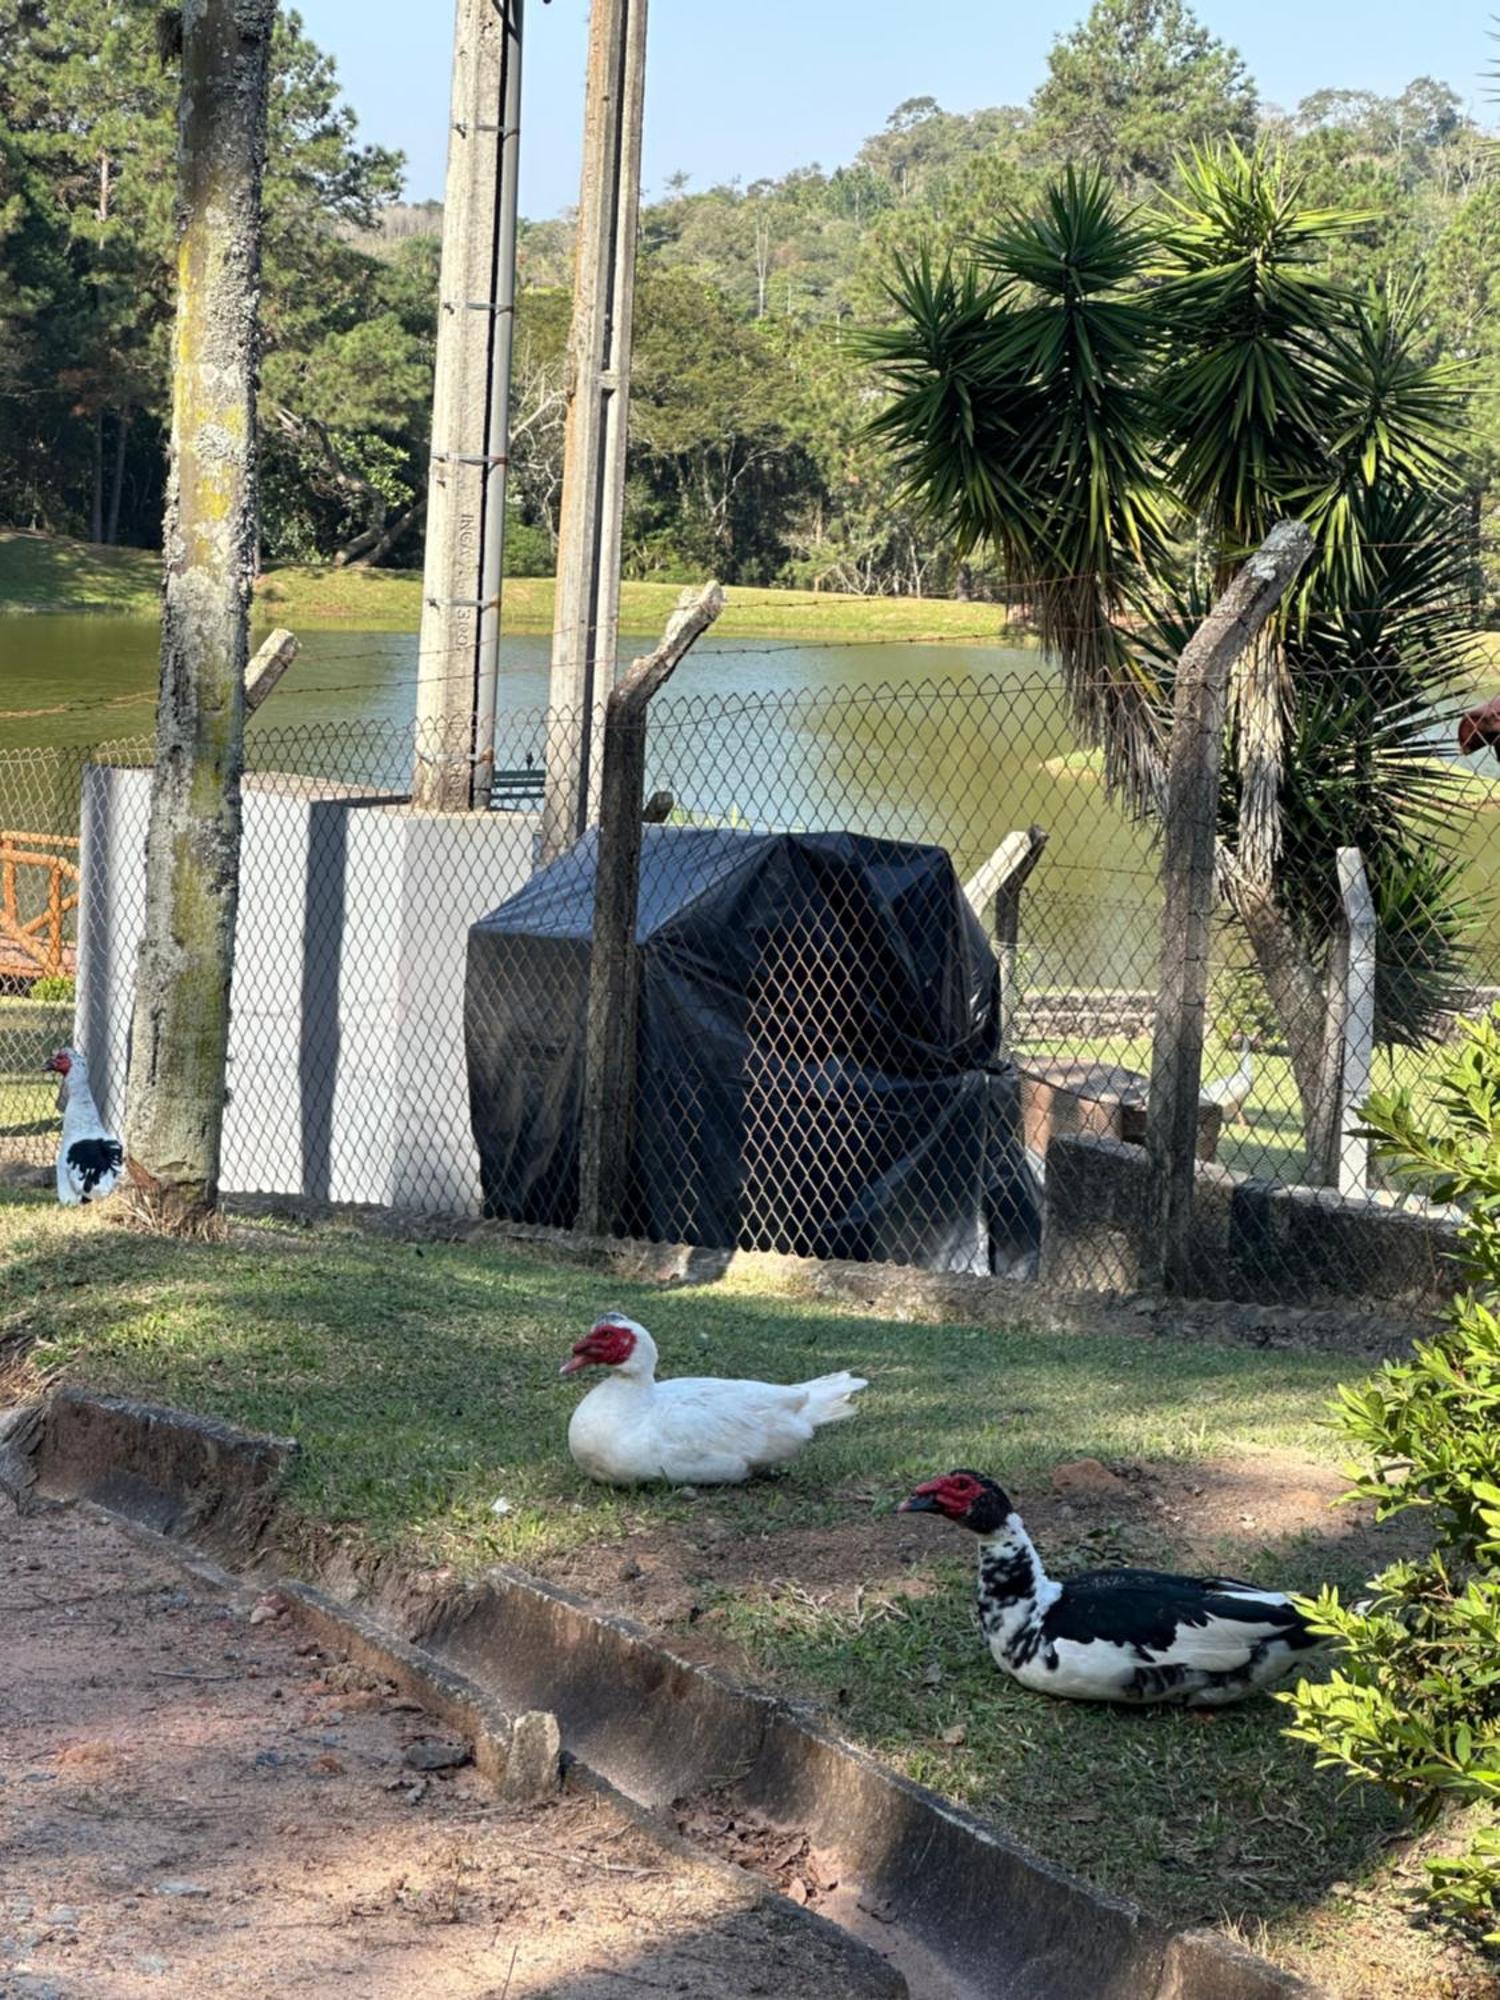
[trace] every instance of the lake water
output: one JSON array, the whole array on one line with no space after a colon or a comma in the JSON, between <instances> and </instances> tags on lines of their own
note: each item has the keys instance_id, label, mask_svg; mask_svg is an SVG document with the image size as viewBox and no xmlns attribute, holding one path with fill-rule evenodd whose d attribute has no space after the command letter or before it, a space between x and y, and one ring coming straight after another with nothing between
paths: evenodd
<instances>
[{"instance_id":1,"label":"lake water","mask_svg":"<svg viewBox=\"0 0 1500 2000\"><path fill-rule=\"evenodd\" d=\"M654 708L648 788L670 787L682 811L761 826L841 827L945 845L963 873L978 866L1010 829L1039 823L1050 841L1025 902L1030 985L1136 986L1154 979L1155 861L1148 832L1109 803L1095 775L1079 766L1076 741L1056 677L1037 653L973 645L837 644L709 639L694 650ZM59 750L57 797L67 794L67 771L92 745L149 737L157 671L157 629L146 620L43 617L0 619L0 825L35 825L34 781L20 791L14 749L41 746ZM336 628L302 632L303 653L250 729L252 762L403 788L418 656L415 634ZM515 766L542 755L549 639L521 634L503 641L498 762ZM1462 828L1476 892L1487 893L1500 860L1500 810L1477 799ZM1478 976L1500 966L1500 920L1490 916ZM645 635L621 642L628 656L653 642Z\"/></svg>"}]
</instances>

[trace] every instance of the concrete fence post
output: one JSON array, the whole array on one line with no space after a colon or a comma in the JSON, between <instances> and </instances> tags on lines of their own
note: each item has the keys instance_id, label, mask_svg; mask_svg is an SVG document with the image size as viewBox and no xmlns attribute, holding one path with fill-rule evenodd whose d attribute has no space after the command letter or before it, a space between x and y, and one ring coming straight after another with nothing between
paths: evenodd
<instances>
[{"instance_id":1,"label":"concrete fence post","mask_svg":"<svg viewBox=\"0 0 1500 2000\"><path fill-rule=\"evenodd\" d=\"M614 1229L625 1194L633 1127L636 1011L635 935L641 862L647 721L650 701L723 608L724 591L713 581L697 592L684 592L657 649L633 664L611 691L604 706L600 804L580 1138L578 1229L589 1235L606 1235Z\"/></svg>"},{"instance_id":2,"label":"concrete fence post","mask_svg":"<svg viewBox=\"0 0 1500 2000\"><path fill-rule=\"evenodd\" d=\"M1234 663L1262 630L1311 552L1313 539L1303 523L1280 522L1251 556L1187 644L1177 664L1161 866L1164 893L1158 1002L1154 1021L1147 1143L1154 1178L1142 1268L1146 1282L1180 1287L1188 1283L1205 1008L1215 888L1218 802L1228 681Z\"/></svg>"}]
</instances>

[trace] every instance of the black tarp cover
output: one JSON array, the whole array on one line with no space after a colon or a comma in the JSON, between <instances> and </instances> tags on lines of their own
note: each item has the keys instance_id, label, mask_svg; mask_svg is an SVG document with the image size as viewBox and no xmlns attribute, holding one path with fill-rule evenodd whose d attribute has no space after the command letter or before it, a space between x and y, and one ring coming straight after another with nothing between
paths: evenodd
<instances>
[{"instance_id":1,"label":"black tarp cover","mask_svg":"<svg viewBox=\"0 0 1500 2000\"><path fill-rule=\"evenodd\" d=\"M1015 1068L997 1061L998 966L943 849L840 833L778 834L646 826L638 914L638 1084L631 1178L622 1228L658 1240L771 1249L827 1258L890 1259L940 1270L1007 1270L1036 1247L1040 1230L1035 1188L1021 1144ZM469 931L466 989L466 1033L471 1115L487 1215L565 1227L573 1223L597 836L590 834Z\"/></svg>"}]
</instances>

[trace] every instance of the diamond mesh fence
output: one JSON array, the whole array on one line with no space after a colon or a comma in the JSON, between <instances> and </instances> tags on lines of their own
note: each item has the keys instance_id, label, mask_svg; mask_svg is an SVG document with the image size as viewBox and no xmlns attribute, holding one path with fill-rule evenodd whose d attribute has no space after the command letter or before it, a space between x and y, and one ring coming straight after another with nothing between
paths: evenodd
<instances>
[{"instance_id":1,"label":"diamond mesh fence","mask_svg":"<svg viewBox=\"0 0 1500 2000\"><path fill-rule=\"evenodd\" d=\"M1039 660L1006 673L827 688L661 694L650 711L634 989L635 1109L618 1231L657 1240L1025 1276L1047 1267L1044 1231L1072 1244L1049 1275L1105 1290L1134 1282L1121 1248L1140 1194L1163 901L1154 827L1112 796L1055 675ZM596 833L544 847L548 781L584 736L576 720L534 707L502 715L488 812L434 814L410 804L414 771L437 747L401 719L307 723L278 695L250 729L223 1163L226 1193L568 1227L576 1223ZM1500 992L1500 932L1478 907L1445 993L1428 936L1382 907L1373 942L1345 919L1333 853L1286 856L1266 909L1228 893L1215 920L1198 1142L1206 1288L1252 1298L1329 1296L1366 1287L1371 1252L1350 1213L1426 1207L1384 1180L1357 1125L1364 1091L1403 1085L1423 1102L1458 1013L1486 1011ZM55 1155L60 1124L44 1056L65 1041L83 1050L103 1123L123 1130L135 959L142 927L150 744L0 748L0 1159L43 1165ZM1499 786L1473 757L1458 770L1435 833L1472 901L1493 871ZM1079 1180L1060 1141L1078 1132L1102 1141ZM1434 718L1434 763L1452 732Z\"/></svg>"}]
</instances>

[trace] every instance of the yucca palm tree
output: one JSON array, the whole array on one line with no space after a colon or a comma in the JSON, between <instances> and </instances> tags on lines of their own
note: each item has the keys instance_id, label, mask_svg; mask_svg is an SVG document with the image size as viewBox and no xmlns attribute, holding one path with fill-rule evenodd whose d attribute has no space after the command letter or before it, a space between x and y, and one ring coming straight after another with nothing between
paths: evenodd
<instances>
[{"instance_id":1,"label":"yucca palm tree","mask_svg":"<svg viewBox=\"0 0 1500 2000\"><path fill-rule=\"evenodd\" d=\"M1314 530L1316 552L1283 615L1236 671L1225 750L1220 875L1228 902L1246 929L1285 1035L1302 1100L1310 1179L1336 1173L1336 1100L1324 1080L1326 958L1337 915L1336 848L1360 847L1381 919L1377 1032L1387 1042L1421 1042L1457 995L1467 914L1444 836L1456 780L1431 758L1432 714L1472 681L1464 530L1456 465L1463 393L1452 371L1423 359L1413 295L1353 296L1320 273L1332 243L1367 217L1302 205L1300 186L1276 154L1228 147L1184 162L1179 193L1152 216L1126 214L1100 177L1068 171L1035 214L1012 214L960 264L898 266L889 287L893 318L864 339L891 393L874 427L895 453L910 490L965 550L989 542L1036 610L1044 646L1059 663L1083 734L1103 749L1109 783L1140 811L1161 805L1174 660L1215 593L1277 517L1295 512Z\"/></svg>"}]
</instances>

